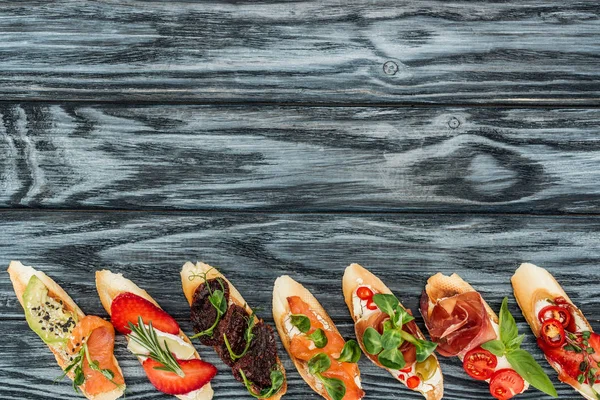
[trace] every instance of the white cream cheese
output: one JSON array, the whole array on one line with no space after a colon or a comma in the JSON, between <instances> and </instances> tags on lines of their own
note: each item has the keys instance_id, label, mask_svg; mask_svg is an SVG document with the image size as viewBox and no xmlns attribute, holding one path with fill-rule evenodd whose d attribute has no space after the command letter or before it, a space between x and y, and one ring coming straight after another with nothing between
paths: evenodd
<instances>
[{"instance_id":1,"label":"white cream cheese","mask_svg":"<svg viewBox=\"0 0 600 400\"><path fill-rule=\"evenodd\" d=\"M381 312L377 309L373 310L369 310L366 306L367 306L367 300L361 300L357 295L357 289L362 286L368 288L374 292L371 286L362 284L363 280L359 278L355 281L359 284L352 294L352 301L355 321L363 318L367 318L373 314Z\"/></svg>"}]
</instances>

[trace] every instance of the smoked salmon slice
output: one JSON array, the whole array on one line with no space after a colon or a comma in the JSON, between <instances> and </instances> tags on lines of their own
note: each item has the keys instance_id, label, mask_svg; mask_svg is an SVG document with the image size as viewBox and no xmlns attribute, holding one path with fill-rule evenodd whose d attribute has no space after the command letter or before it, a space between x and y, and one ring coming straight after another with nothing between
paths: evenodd
<instances>
[{"instance_id":1,"label":"smoked salmon slice","mask_svg":"<svg viewBox=\"0 0 600 400\"><path fill-rule=\"evenodd\" d=\"M77 354L81 349L84 343L87 344L89 359L93 362L98 362L98 366L100 370L109 370L113 373L113 378L109 379L100 372L92 368L89 363L87 357L84 357L83 366L83 370L85 378L82 388L90 395L95 395L113 390L116 386L124 384L124 378L117 364L113 354L115 339L115 331L113 325L109 322L97 316L87 316L80 320L73 330L68 343L68 351L72 354Z\"/></svg>"}]
</instances>

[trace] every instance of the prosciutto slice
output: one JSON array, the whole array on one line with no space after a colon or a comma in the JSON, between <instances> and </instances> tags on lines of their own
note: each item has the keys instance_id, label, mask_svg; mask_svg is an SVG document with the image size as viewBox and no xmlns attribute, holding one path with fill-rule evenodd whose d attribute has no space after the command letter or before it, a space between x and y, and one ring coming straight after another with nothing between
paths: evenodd
<instances>
[{"instance_id":1,"label":"prosciutto slice","mask_svg":"<svg viewBox=\"0 0 600 400\"><path fill-rule=\"evenodd\" d=\"M426 325L433 341L438 343L438 352L445 357L458 356L462 358L468 351L486 342L498 338L486 310L485 303L478 292L467 292L439 300L430 311L430 299L424 291L421 300L420 308Z\"/></svg>"}]
</instances>

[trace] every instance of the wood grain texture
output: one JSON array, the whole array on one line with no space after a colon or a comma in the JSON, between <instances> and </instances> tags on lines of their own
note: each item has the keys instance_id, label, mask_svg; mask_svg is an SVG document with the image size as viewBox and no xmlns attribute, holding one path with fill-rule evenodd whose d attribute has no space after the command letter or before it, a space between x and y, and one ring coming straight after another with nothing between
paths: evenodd
<instances>
[{"instance_id":1,"label":"wood grain texture","mask_svg":"<svg viewBox=\"0 0 600 400\"><path fill-rule=\"evenodd\" d=\"M425 215L396 214L366 215L219 214L138 212L57 212L5 211L0 214L0 265L16 259L38 267L56 279L87 313L105 315L94 289L93 272L100 267L124 273L149 292L190 331L187 304L181 290L178 273L185 260L202 260L221 267L224 274L231 279L252 307L262 306L261 316L272 323L269 311L273 281L281 274L288 274L306 284L324 305L345 336L352 336L351 321L341 293L342 270L351 262L360 262L382 278L409 308L416 309L419 296L428 276L438 271L458 273L480 291L494 309L498 309L504 296L510 296L510 308L517 319L521 332L527 332L526 346L539 361L541 356L511 294L509 278L521 261L530 261L549 268L595 326L600 321L600 269L600 217ZM3 356L0 362L0 398L43 399L50 393L53 397L71 397L69 384L51 385L57 372L51 359L26 325L6 273L0 277L0 316L2 333L10 338L0 346ZM486 386L467 379L456 360L443 359L443 367L446 378L446 399L488 399ZM361 364L368 399L418 398L364 360ZM123 365L134 398L169 398L157 394L143 378L139 366L126 353L120 340L117 354ZM217 399L244 398L243 391L217 360L212 351L204 348L201 356L218 364L221 372L215 383ZM292 369L290 359L284 355L284 363L290 374L290 400L315 398ZM560 399L579 399L570 388L557 383ZM541 399L541 393L530 390L521 399ZM542 363L555 379L556 374ZM22 352L29 345L34 351Z\"/></svg>"},{"instance_id":2,"label":"wood grain texture","mask_svg":"<svg viewBox=\"0 0 600 400\"><path fill-rule=\"evenodd\" d=\"M508 2L490 1L323 1L317 0L293 1L234 2L217 0L190 2L155 1L139 3L135 1L55 2L37 1L4 2L0 7L0 96L4 99L198 101L232 101L348 103L493 103L600 104L600 9L596 0L570 2L556 0Z\"/></svg>"},{"instance_id":3,"label":"wood grain texture","mask_svg":"<svg viewBox=\"0 0 600 400\"><path fill-rule=\"evenodd\" d=\"M600 187L591 183L600 181L600 109L433 108L302 107L89 105L0 104L0 207L301 211L418 211L580 213L599 212Z\"/></svg>"}]
</instances>

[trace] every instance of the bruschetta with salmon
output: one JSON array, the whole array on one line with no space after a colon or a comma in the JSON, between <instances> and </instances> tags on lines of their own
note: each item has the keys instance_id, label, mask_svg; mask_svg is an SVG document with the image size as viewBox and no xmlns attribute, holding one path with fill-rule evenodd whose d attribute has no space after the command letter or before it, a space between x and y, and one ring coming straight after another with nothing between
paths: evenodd
<instances>
[{"instance_id":1,"label":"bruschetta with salmon","mask_svg":"<svg viewBox=\"0 0 600 400\"><path fill-rule=\"evenodd\" d=\"M491 395L500 400L508 400L527 390L530 384L550 395L557 397L555 389L548 377L530 354L520 348L524 335L519 336L515 320L508 309L508 298L504 299L500 312L500 319L488 304L472 286L456 274L449 276L439 273L429 278L421 298L420 309L432 340L438 344L437 351L442 355L448 357L458 357L463 363L463 367L467 374L474 379L488 382Z\"/></svg>"},{"instance_id":2,"label":"bruschetta with salmon","mask_svg":"<svg viewBox=\"0 0 600 400\"><path fill-rule=\"evenodd\" d=\"M239 292L217 269L207 264L199 262L195 264L188 262L181 269L181 280L184 293L191 310L191 319L196 335L191 339L197 339L203 344L213 347L224 363L230 367L235 379L243 383L252 397L263 399L278 400L286 393L287 385L285 370L278 356L275 334L272 328L262 320L258 318Z\"/></svg>"},{"instance_id":3,"label":"bruschetta with salmon","mask_svg":"<svg viewBox=\"0 0 600 400\"><path fill-rule=\"evenodd\" d=\"M333 400L357 400L363 398L365 394L361 386L360 371L357 363L360 357L360 348L355 340L344 341L334 323L318 301L305 287L288 276L281 276L275 282L273 293L273 315L277 329L283 344L290 356L299 373L311 388L317 393L326 399Z\"/></svg>"},{"instance_id":4,"label":"bruschetta with salmon","mask_svg":"<svg viewBox=\"0 0 600 400\"><path fill-rule=\"evenodd\" d=\"M96 272L96 286L102 305L110 316L112 324L117 331L126 335L129 351L137 356L150 382L161 392L175 396L183 400L210 400L214 396L210 383L211 379L216 375L217 370L212 364L202 361L189 339L182 331L176 321L166 312L159 305L147 292L122 275L106 270Z\"/></svg>"},{"instance_id":5,"label":"bruschetta with salmon","mask_svg":"<svg viewBox=\"0 0 600 400\"><path fill-rule=\"evenodd\" d=\"M67 376L73 380L73 388L92 400L113 400L122 396L125 390L125 384L122 372L116 359L113 354L115 339L115 331L111 323L97 316L86 316L67 293L53 280L44 273L17 261L11 261L8 271L17 297L24 310L28 325L49 347L63 371L63 376Z\"/></svg>"},{"instance_id":6,"label":"bruschetta with salmon","mask_svg":"<svg viewBox=\"0 0 600 400\"><path fill-rule=\"evenodd\" d=\"M443 378L440 366L434 351L437 345L427 340L415 322L410 310L406 310L392 292L379 278L363 267L357 264L352 264L345 269L342 286L345 300L355 324L355 330L358 343L365 354L375 365L386 370L394 377L410 389L419 392L428 400L440 400L443 396ZM382 343L383 336L395 338L391 345L386 339L385 349Z\"/></svg>"},{"instance_id":7,"label":"bruschetta with salmon","mask_svg":"<svg viewBox=\"0 0 600 400\"><path fill-rule=\"evenodd\" d=\"M571 386L587 399L592 400L600 400L600 335L595 332L579 308L575 306L556 279L545 269L529 263L523 263L516 271L511 279L516 299L537 340L538 345L551 365L558 373L559 380Z\"/></svg>"}]
</instances>

